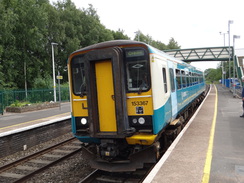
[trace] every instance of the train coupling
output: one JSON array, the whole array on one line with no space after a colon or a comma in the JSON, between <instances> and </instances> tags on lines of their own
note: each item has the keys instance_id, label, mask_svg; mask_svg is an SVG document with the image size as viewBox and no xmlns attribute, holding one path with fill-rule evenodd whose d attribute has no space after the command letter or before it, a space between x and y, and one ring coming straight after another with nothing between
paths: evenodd
<instances>
[{"instance_id":1,"label":"train coupling","mask_svg":"<svg viewBox=\"0 0 244 183\"><path fill-rule=\"evenodd\" d=\"M103 139L102 138L101 143L99 146L100 152L100 156L104 159L111 160L117 156L119 155L119 148L117 142L111 139Z\"/></svg>"},{"instance_id":2,"label":"train coupling","mask_svg":"<svg viewBox=\"0 0 244 183\"><path fill-rule=\"evenodd\" d=\"M90 163L91 167L97 169L110 172L130 172L135 171L144 167L144 164L151 163L156 163L158 157L156 151L155 153L155 149L157 149L158 145L156 142L155 144L145 147L142 149L136 147L136 150L126 158L120 159L116 157L117 158L110 158L112 159L106 158L104 159L97 155L98 154L94 151L96 148L83 147L83 154L85 158L89 160L89 165ZM111 157L118 153L117 151L112 150L114 146L107 146L103 152L105 156L109 155ZM106 151L109 149L111 151Z\"/></svg>"}]
</instances>

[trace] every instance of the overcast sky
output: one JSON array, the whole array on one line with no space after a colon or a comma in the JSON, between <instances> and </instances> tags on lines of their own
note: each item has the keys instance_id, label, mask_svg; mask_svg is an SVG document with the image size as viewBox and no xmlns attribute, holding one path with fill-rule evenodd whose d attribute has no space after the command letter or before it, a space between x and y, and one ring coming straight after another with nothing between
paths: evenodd
<instances>
[{"instance_id":1,"label":"overcast sky","mask_svg":"<svg viewBox=\"0 0 244 183\"><path fill-rule=\"evenodd\" d=\"M182 48L216 47L217 46L224 46L224 36L219 33L228 33L228 21L233 19L233 24L230 25L230 44L233 45L233 35L238 35L242 38L235 40L235 48L244 48L244 5L243 0L192 0L120 0L72 0L75 4L77 8L88 8L88 4L92 4L100 18L101 23L107 28L115 31L121 29L132 39L134 39L135 33L138 29L145 35L150 35L152 39L160 41L167 44L170 38L173 37ZM227 47L229 45L228 38L228 34L225 35L225 43Z\"/></svg>"}]
</instances>

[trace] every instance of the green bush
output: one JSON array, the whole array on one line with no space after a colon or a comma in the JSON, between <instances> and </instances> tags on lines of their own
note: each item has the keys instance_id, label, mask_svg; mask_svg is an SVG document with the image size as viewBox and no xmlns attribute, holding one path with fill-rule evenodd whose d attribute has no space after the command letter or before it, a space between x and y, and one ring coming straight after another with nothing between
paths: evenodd
<instances>
[{"instance_id":1,"label":"green bush","mask_svg":"<svg viewBox=\"0 0 244 183\"><path fill-rule=\"evenodd\" d=\"M9 106L14 107L20 107L25 106L31 103L27 101L21 102L17 100L12 104Z\"/></svg>"}]
</instances>

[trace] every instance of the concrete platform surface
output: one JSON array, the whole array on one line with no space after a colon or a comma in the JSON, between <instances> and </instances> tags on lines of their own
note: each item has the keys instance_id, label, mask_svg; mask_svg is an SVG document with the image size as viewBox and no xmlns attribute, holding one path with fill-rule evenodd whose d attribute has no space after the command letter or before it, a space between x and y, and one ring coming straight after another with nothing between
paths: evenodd
<instances>
[{"instance_id":1,"label":"concrete platform surface","mask_svg":"<svg viewBox=\"0 0 244 183\"><path fill-rule=\"evenodd\" d=\"M70 116L71 112L70 104L68 101L67 103L63 103L61 104L61 108L58 107L40 110L36 111L21 113L5 113L4 115L0 115L0 134L6 132L18 129L25 127L28 127L32 125L35 125L52 120L65 117Z\"/></svg>"},{"instance_id":2,"label":"concrete platform surface","mask_svg":"<svg viewBox=\"0 0 244 183\"><path fill-rule=\"evenodd\" d=\"M229 89L220 85L212 85L209 95L206 98L195 117L187 124L187 128L183 130L169 149L161 159L145 180L144 183L196 183L244 183L244 118L239 118L243 111L242 108L242 100L239 98L234 98Z\"/></svg>"},{"instance_id":3,"label":"concrete platform surface","mask_svg":"<svg viewBox=\"0 0 244 183\"><path fill-rule=\"evenodd\" d=\"M240 118L243 112L242 107L242 100L238 98L233 98L233 94L226 88L220 86L222 85L218 85L218 111L215 132L212 163L210 177L210 183L244 183L244 118Z\"/></svg>"}]
</instances>

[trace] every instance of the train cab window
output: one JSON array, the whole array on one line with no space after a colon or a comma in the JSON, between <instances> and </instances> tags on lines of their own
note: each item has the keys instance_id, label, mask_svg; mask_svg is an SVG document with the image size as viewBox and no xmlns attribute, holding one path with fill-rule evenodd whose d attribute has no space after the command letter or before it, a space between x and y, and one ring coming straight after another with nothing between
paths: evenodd
<instances>
[{"instance_id":1,"label":"train cab window","mask_svg":"<svg viewBox=\"0 0 244 183\"><path fill-rule=\"evenodd\" d=\"M79 55L81 56L77 56L72 59L71 64L72 82L73 80L72 86L73 84L73 93L76 95L80 95L82 96L86 94L86 88L85 77L84 66L83 55Z\"/></svg>"},{"instance_id":2,"label":"train cab window","mask_svg":"<svg viewBox=\"0 0 244 183\"><path fill-rule=\"evenodd\" d=\"M167 87L167 83L166 70L165 68L162 68L163 78L164 91L166 94L168 90Z\"/></svg>"},{"instance_id":3,"label":"train cab window","mask_svg":"<svg viewBox=\"0 0 244 183\"><path fill-rule=\"evenodd\" d=\"M177 89L181 89L182 88L181 79L181 75L180 70L176 69L176 81Z\"/></svg>"},{"instance_id":4,"label":"train cab window","mask_svg":"<svg viewBox=\"0 0 244 183\"><path fill-rule=\"evenodd\" d=\"M149 80L150 82L149 76L150 78L149 69L149 63L148 54L146 54L146 51L142 48L128 48L126 49L125 50L126 68L126 75L127 91L130 92L135 92L142 93L140 92L149 90L149 84L150 86Z\"/></svg>"},{"instance_id":5,"label":"train cab window","mask_svg":"<svg viewBox=\"0 0 244 183\"><path fill-rule=\"evenodd\" d=\"M175 85L174 76L174 72L172 68L169 69L170 73L170 77L171 91L174 92L175 90Z\"/></svg>"}]
</instances>

